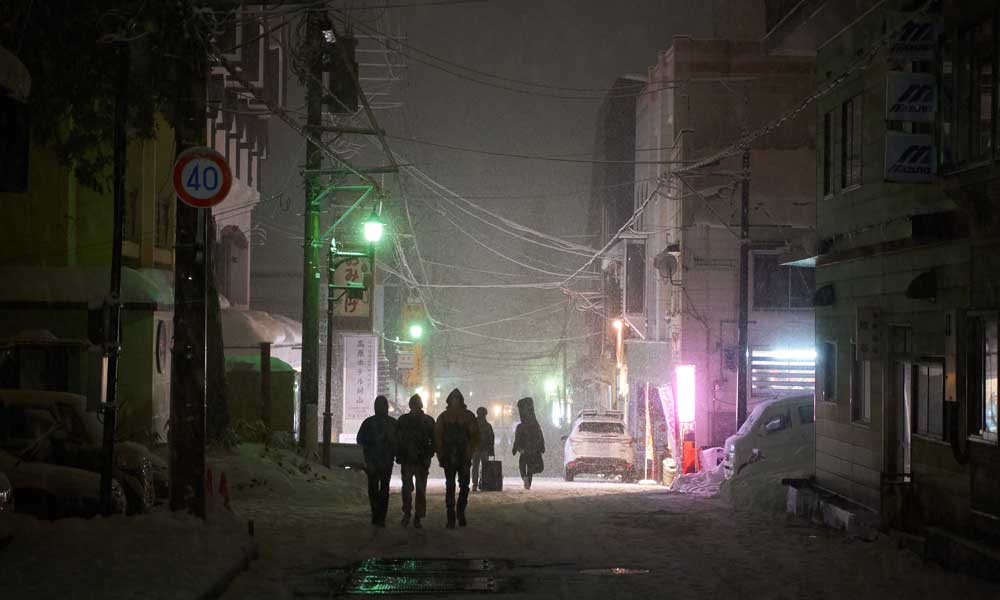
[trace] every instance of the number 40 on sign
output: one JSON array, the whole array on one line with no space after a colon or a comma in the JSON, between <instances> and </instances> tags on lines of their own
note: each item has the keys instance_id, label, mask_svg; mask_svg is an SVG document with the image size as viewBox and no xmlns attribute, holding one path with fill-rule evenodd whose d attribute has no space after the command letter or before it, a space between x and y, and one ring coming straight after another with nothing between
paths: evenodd
<instances>
[{"instance_id":1,"label":"number 40 on sign","mask_svg":"<svg viewBox=\"0 0 1000 600\"><path fill-rule=\"evenodd\" d=\"M196 208L208 208L216 205L224 200L232 185L232 174L223 156L211 148L197 146L182 153L175 162L173 170L173 184L176 195L185 203Z\"/></svg>"}]
</instances>

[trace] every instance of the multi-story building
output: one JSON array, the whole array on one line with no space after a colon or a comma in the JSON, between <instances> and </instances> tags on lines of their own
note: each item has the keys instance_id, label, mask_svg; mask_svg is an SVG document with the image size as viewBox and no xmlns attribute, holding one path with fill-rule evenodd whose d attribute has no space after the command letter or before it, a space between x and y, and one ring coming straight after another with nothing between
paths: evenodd
<instances>
[{"instance_id":1,"label":"multi-story building","mask_svg":"<svg viewBox=\"0 0 1000 600\"><path fill-rule=\"evenodd\" d=\"M653 422L665 418L671 444L686 432L693 432L696 446L720 445L736 428L737 337L740 265L740 205L744 179L749 182L749 288L750 406L762 399L812 390L813 362L812 270L785 266L788 250L810 242L814 225L814 128L808 114L797 117L754 141L749 148L749 172L739 150L698 169L690 166L729 148L745 132L756 131L809 95L814 62L810 57L769 55L759 42L675 36L669 49L661 53L637 101L634 210L645 206L640 217L623 233L615 253L622 272L624 296L621 317L627 331L624 352L628 393L624 403L634 432L642 439L647 405Z\"/></svg>"},{"instance_id":2,"label":"multi-story building","mask_svg":"<svg viewBox=\"0 0 1000 600\"><path fill-rule=\"evenodd\" d=\"M919 530L935 526L963 533L1000 534L1000 456L997 420L997 312L1000 307L997 201L1000 197L997 113L998 7L995 1L939 2L770 2L768 45L774 48L810 48L816 51L816 87L827 91L816 101L817 165L816 339L819 357L816 392L816 484L870 510L884 525Z\"/></svg>"},{"instance_id":3,"label":"multi-story building","mask_svg":"<svg viewBox=\"0 0 1000 600\"><path fill-rule=\"evenodd\" d=\"M0 338L25 332L43 330L60 338L85 342L89 334L89 308L109 295L114 217L111 189L99 191L83 185L52 149L33 143L21 157L27 165L15 178L4 174L4 181L17 183L0 192L0 274L8 283L0 293ZM164 118L158 117L155 137L128 142L122 251L122 349L119 362L120 434L164 439L169 415L176 197L169 182L176 151L174 130ZM230 82L225 73L215 69L209 75L206 142L224 154L235 175L231 194L214 210L217 233L216 263L220 290L235 307L246 307L249 295L249 211L258 200L260 161L266 157L268 113ZM268 26L254 9L244 9L233 30L218 43L232 49L227 58L241 67L246 78L276 101L283 100L286 64L281 41L263 35ZM30 95L27 102L0 102L0 123L27 122L7 111L31 112ZM283 338L294 337L295 323L273 324ZM8 84L4 78L0 94L6 101ZM238 337L241 319L228 319L235 323ZM234 331L224 320L224 330ZM29 87L30 79L18 79Z\"/></svg>"}]
</instances>

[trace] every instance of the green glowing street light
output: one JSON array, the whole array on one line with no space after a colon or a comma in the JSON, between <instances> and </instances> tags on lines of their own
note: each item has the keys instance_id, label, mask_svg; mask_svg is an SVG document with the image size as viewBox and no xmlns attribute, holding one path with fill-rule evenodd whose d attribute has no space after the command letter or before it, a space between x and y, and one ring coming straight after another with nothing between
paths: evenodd
<instances>
[{"instance_id":1,"label":"green glowing street light","mask_svg":"<svg viewBox=\"0 0 1000 600\"><path fill-rule=\"evenodd\" d=\"M552 378L544 380L544 389L547 394L553 394L557 391L558 387L558 381Z\"/></svg>"},{"instance_id":2,"label":"green glowing street light","mask_svg":"<svg viewBox=\"0 0 1000 600\"><path fill-rule=\"evenodd\" d=\"M385 226L374 209L363 225L363 229L364 237L366 241L373 244L379 242L382 237Z\"/></svg>"},{"instance_id":3,"label":"green glowing street light","mask_svg":"<svg viewBox=\"0 0 1000 600\"><path fill-rule=\"evenodd\" d=\"M418 323L414 323L409 326L409 335L411 340L417 340L421 338L423 334L423 329L422 325Z\"/></svg>"}]
</instances>

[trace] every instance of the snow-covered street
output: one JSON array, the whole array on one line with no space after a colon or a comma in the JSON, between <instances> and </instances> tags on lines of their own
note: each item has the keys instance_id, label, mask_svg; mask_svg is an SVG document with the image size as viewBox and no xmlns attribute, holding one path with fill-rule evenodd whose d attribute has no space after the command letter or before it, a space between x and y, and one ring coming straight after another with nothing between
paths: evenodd
<instances>
[{"instance_id":1,"label":"snow-covered street","mask_svg":"<svg viewBox=\"0 0 1000 600\"><path fill-rule=\"evenodd\" d=\"M370 557L494 559L497 569L494 575L504 582L504 596L522 598L811 598L998 597L1000 586L942 570L895 546L891 538L863 539L820 528L796 518L780 514L733 511L722 499L678 495L663 488L590 481L537 480L531 491L522 490L519 481L507 479L505 492L472 495L467 529L444 529L443 480L432 480L428 494L428 518L422 531L399 526L399 481L394 482L388 527L380 530L369 525L362 473L328 472L319 476L291 474L278 485L265 484L234 492L234 506L239 516L254 520L261 557L231 585L226 598L336 597L351 565ZM591 575L580 571L609 567L648 569L649 573L628 575Z\"/></svg>"}]
</instances>

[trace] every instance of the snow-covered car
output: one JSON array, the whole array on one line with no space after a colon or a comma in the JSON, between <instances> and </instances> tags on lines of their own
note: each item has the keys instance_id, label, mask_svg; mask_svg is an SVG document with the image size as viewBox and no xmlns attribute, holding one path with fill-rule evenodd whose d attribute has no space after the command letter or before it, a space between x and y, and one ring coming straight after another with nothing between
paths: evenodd
<instances>
[{"instance_id":1,"label":"snow-covered car","mask_svg":"<svg viewBox=\"0 0 1000 600\"><path fill-rule=\"evenodd\" d=\"M13 487L14 506L18 511L49 519L73 516L88 518L100 513L100 475L92 471L31 460L0 449L0 472L6 475ZM125 513L127 501L121 485L116 481L112 481L112 513Z\"/></svg>"},{"instance_id":2,"label":"snow-covered car","mask_svg":"<svg viewBox=\"0 0 1000 600\"><path fill-rule=\"evenodd\" d=\"M86 412L86 398L75 394L26 390L0 390L0 448L18 456L38 462L86 470L95 473L100 472L102 445L102 426L94 413ZM133 514L145 512L155 504L157 497L165 497L167 488L167 468L165 462L143 445L130 442L118 442L115 446L113 475L121 487L128 501L128 513Z\"/></svg>"},{"instance_id":3,"label":"snow-covered car","mask_svg":"<svg viewBox=\"0 0 1000 600\"><path fill-rule=\"evenodd\" d=\"M815 433L814 399L812 394L782 398L763 402L754 407L747 419L735 434L725 441L726 454L723 465L726 479L737 477L749 464L760 463L758 470L766 464L768 468L790 470L800 467L804 471L809 471L814 457Z\"/></svg>"},{"instance_id":4,"label":"snow-covered car","mask_svg":"<svg viewBox=\"0 0 1000 600\"><path fill-rule=\"evenodd\" d=\"M635 476L635 455L634 440L626 431L622 413L613 411L582 411L572 426L571 433L564 437L564 476L566 481L573 481L576 476L582 474L611 475L620 475L623 480L632 480Z\"/></svg>"}]
</instances>

